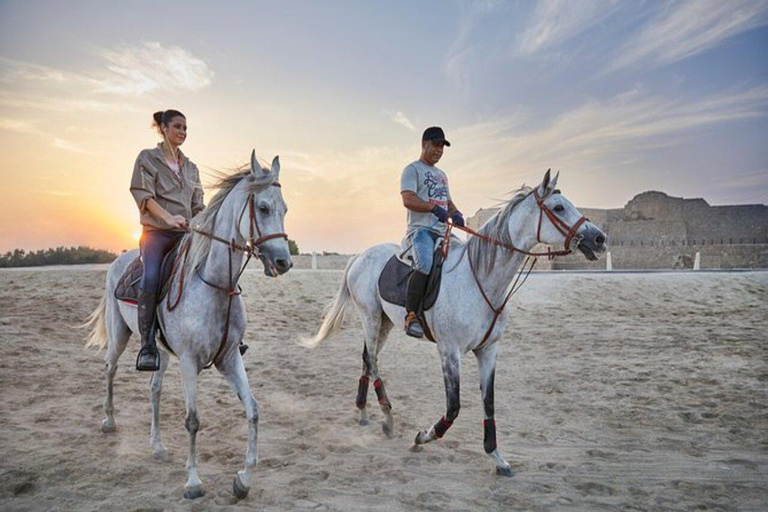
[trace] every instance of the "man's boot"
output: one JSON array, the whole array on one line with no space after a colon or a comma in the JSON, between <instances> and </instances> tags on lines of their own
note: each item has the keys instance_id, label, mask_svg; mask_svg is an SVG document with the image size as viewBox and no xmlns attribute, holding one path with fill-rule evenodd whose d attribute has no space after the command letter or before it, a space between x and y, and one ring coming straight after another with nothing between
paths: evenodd
<instances>
[{"instance_id":1,"label":"man's boot","mask_svg":"<svg viewBox=\"0 0 768 512\"><path fill-rule=\"evenodd\" d=\"M136 360L136 369L140 371L157 371L159 368L159 354L157 349L155 336L156 332L156 324L155 320L157 299L155 294L151 293L145 293L140 289L138 296L138 321L142 344Z\"/></svg>"},{"instance_id":2,"label":"man's boot","mask_svg":"<svg viewBox=\"0 0 768 512\"><path fill-rule=\"evenodd\" d=\"M417 338L424 338L424 331L416 315L422 300L427 285L428 275L422 273L414 270L411 275L408 282L406 298L406 309L407 313L405 319L405 333L409 336Z\"/></svg>"}]
</instances>

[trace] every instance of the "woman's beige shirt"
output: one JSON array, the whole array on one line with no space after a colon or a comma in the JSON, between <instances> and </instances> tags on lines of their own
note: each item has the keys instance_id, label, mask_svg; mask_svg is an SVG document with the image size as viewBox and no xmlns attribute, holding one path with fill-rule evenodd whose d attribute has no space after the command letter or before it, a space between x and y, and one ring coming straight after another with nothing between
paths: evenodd
<instances>
[{"instance_id":1,"label":"woman's beige shirt","mask_svg":"<svg viewBox=\"0 0 768 512\"><path fill-rule=\"evenodd\" d=\"M130 190L139 208L141 224L149 229L178 230L151 214L146 207L147 200L151 198L172 215L180 215L188 220L204 209L203 192L198 169L195 164L188 159L179 151L180 163L180 172L178 177L166 163L161 143L155 148L142 150L136 160L131 181Z\"/></svg>"}]
</instances>

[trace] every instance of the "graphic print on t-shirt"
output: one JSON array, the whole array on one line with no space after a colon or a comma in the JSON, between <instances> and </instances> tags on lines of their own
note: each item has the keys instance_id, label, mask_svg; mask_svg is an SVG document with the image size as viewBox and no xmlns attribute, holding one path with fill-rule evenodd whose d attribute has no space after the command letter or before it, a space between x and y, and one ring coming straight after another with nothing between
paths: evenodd
<instances>
[{"instance_id":1,"label":"graphic print on t-shirt","mask_svg":"<svg viewBox=\"0 0 768 512\"><path fill-rule=\"evenodd\" d=\"M448 191L447 181L444 175L440 174L436 175L431 171L426 171L424 174L424 181L423 183L427 188L430 203L436 204L445 208L447 207Z\"/></svg>"}]
</instances>

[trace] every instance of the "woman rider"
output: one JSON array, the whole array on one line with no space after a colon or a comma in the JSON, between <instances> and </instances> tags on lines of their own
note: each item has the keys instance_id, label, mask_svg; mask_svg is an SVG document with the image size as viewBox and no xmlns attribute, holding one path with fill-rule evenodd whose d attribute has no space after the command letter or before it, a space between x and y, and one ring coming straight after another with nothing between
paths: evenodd
<instances>
[{"instance_id":1,"label":"woman rider","mask_svg":"<svg viewBox=\"0 0 768 512\"><path fill-rule=\"evenodd\" d=\"M155 319L158 293L160 284L160 269L163 258L176 244L187 230L189 219L204 209L202 185L196 165L183 155L179 148L187 137L186 117L176 109L154 113L154 126L163 139L155 148L142 150L137 157L133 172L130 190L139 208L142 227L140 250L143 263L143 273L138 296L138 321L142 344L135 364L138 371L155 371L159 369L159 357L155 338L156 326Z\"/></svg>"}]
</instances>

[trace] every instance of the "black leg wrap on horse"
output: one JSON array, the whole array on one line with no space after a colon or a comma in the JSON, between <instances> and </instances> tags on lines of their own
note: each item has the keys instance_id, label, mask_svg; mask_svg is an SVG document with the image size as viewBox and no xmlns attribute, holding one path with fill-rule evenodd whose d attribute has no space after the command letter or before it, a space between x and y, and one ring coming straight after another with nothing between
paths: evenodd
<instances>
[{"instance_id":1,"label":"black leg wrap on horse","mask_svg":"<svg viewBox=\"0 0 768 512\"><path fill-rule=\"evenodd\" d=\"M497 446L496 435L496 429L495 420L491 419L487 419L483 421L484 429L484 448L485 452L489 454L496 450Z\"/></svg>"},{"instance_id":2,"label":"black leg wrap on horse","mask_svg":"<svg viewBox=\"0 0 768 512\"><path fill-rule=\"evenodd\" d=\"M447 431L452 425L453 422L446 419L443 416L434 426L435 434L437 438L442 438Z\"/></svg>"},{"instance_id":3,"label":"black leg wrap on horse","mask_svg":"<svg viewBox=\"0 0 768 512\"><path fill-rule=\"evenodd\" d=\"M359 409L364 409L366 405L367 401L368 388L369 384L369 376L362 376L359 380L358 392L356 400L356 407Z\"/></svg>"},{"instance_id":4,"label":"black leg wrap on horse","mask_svg":"<svg viewBox=\"0 0 768 512\"><path fill-rule=\"evenodd\" d=\"M425 292L428 279L428 275L415 270L411 274L408 283L406 297L406 310L409 312L417 312L418 310Z\"/></svg>"},{"instance_id":5,"label":"black leg wrap on horse","mask_svg":"<svg viewBox=\"0 0 768 512\"><path fill-rule=\"evenodd\" d=\"M389 401L384 387L381 379L376 379L374 382L374 386L378 399L380 406L385 407L391 409L391 405Z\"/></svg>"}]
</instances>

